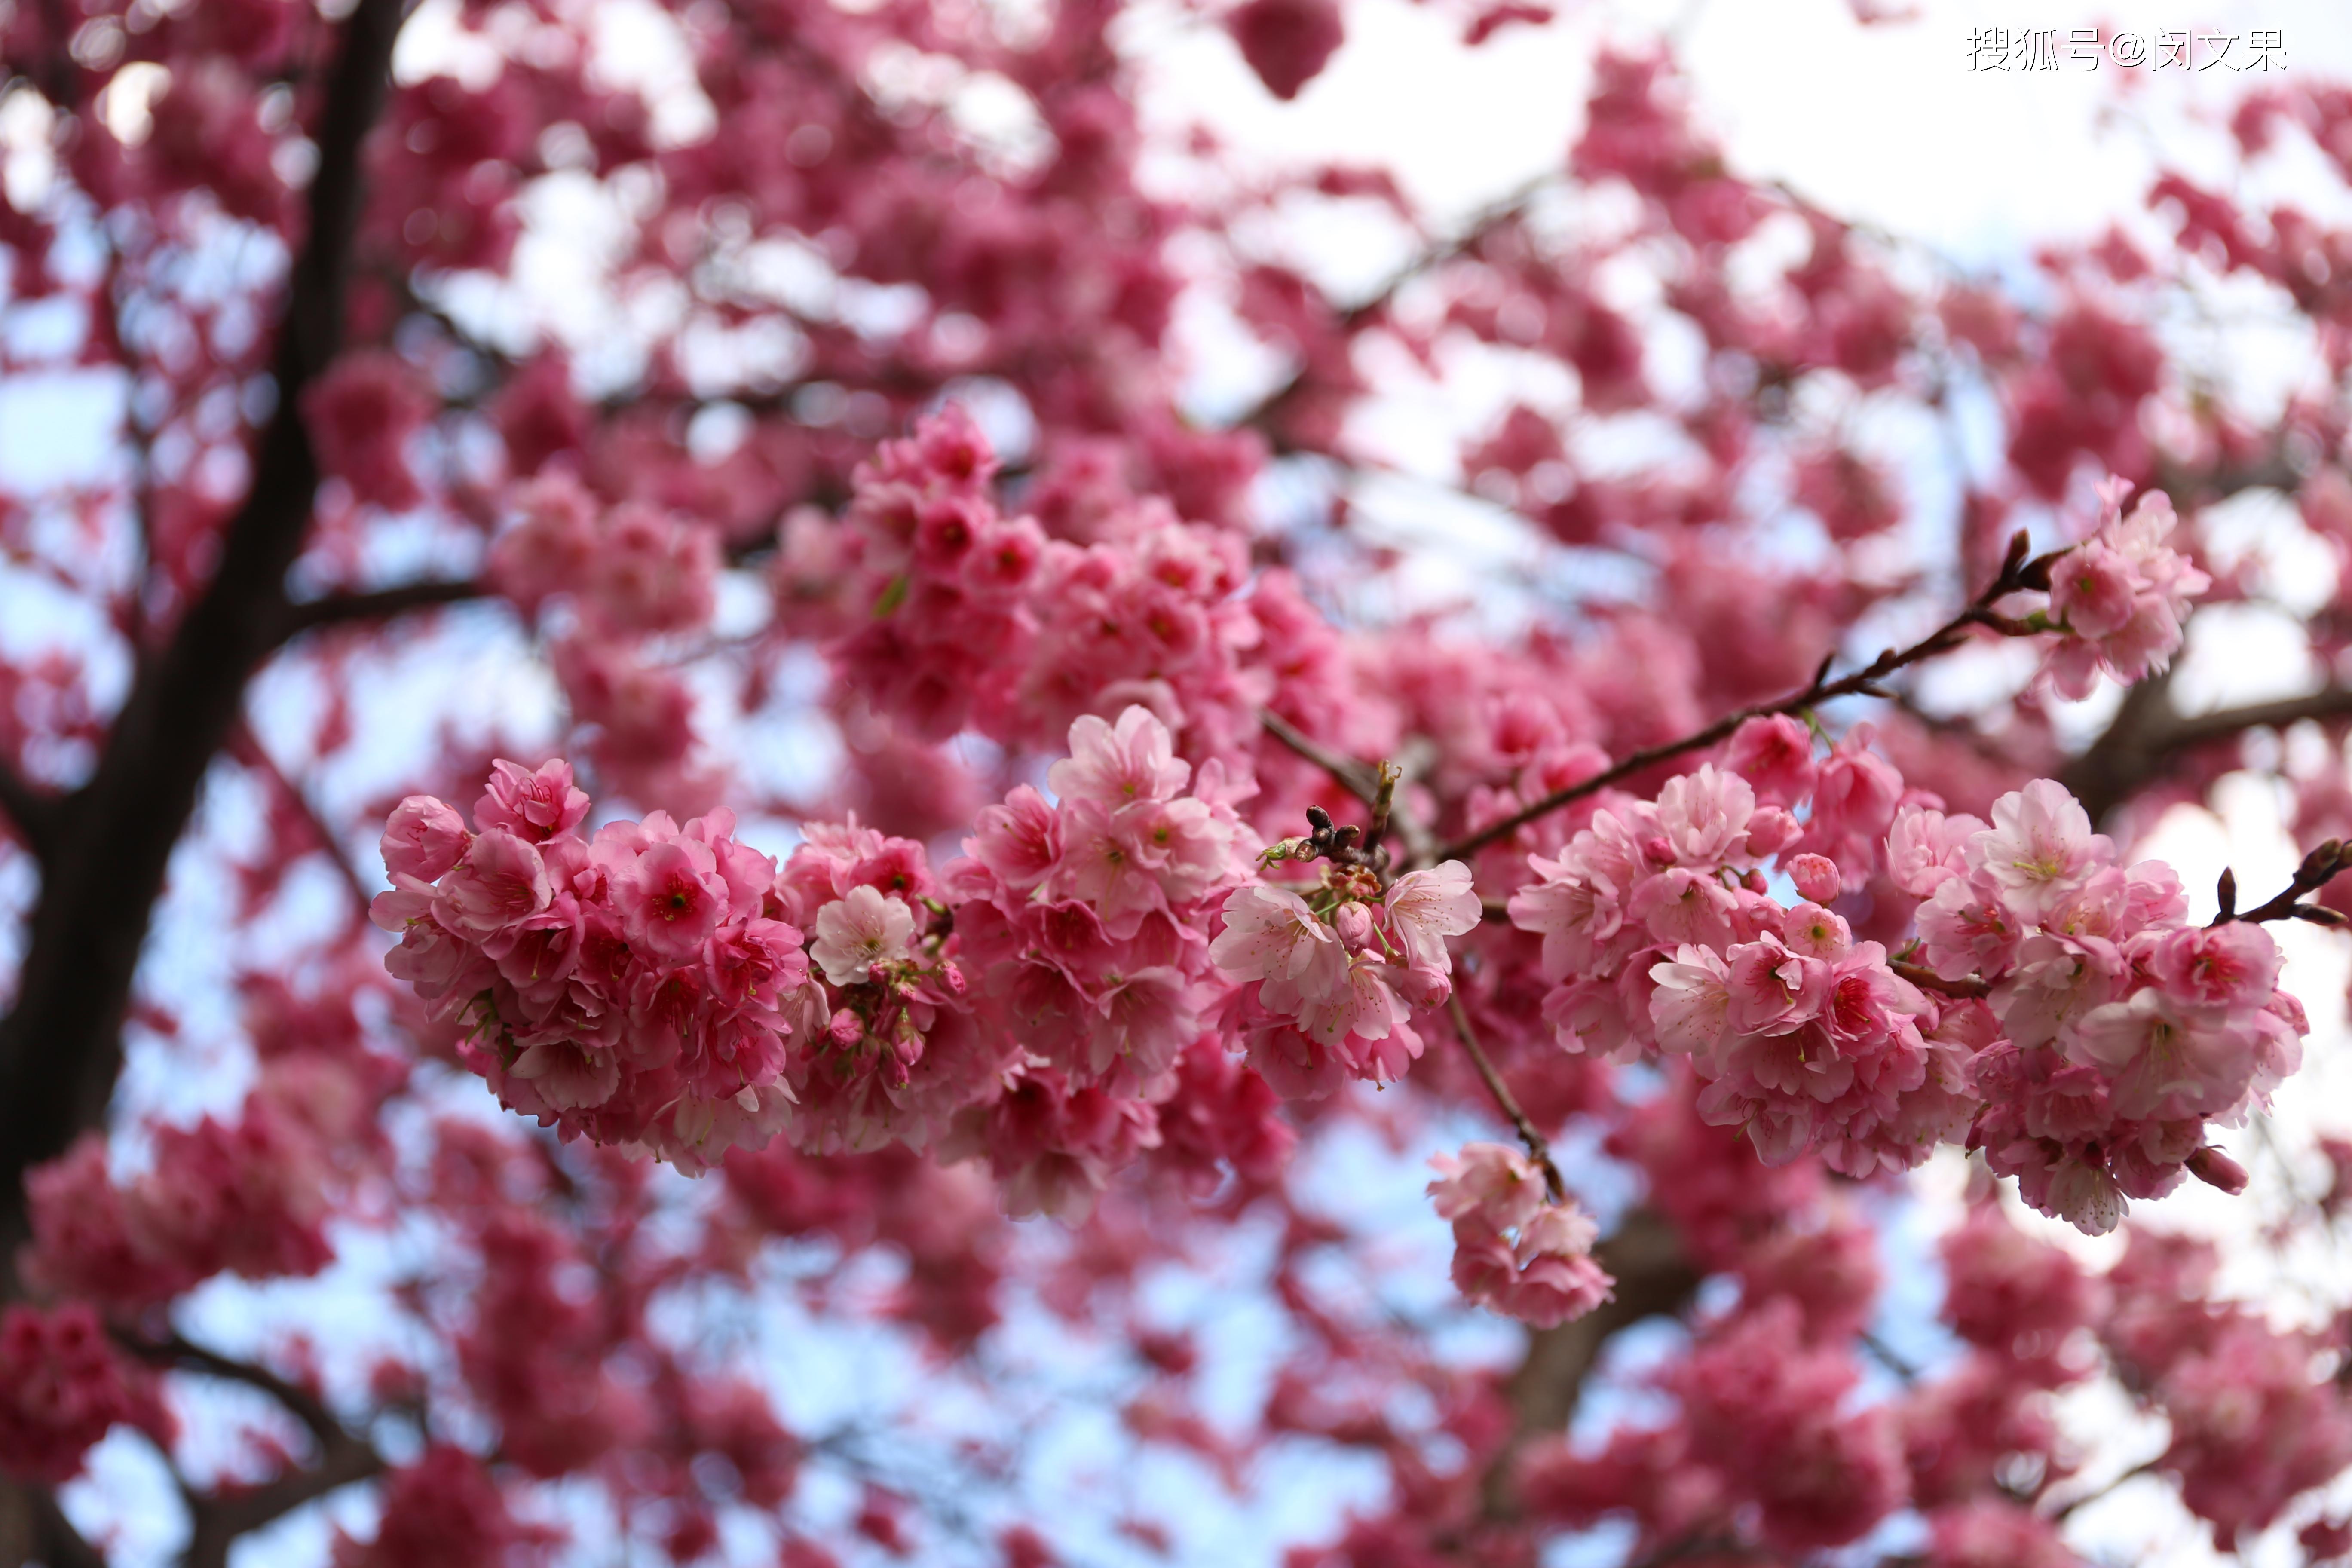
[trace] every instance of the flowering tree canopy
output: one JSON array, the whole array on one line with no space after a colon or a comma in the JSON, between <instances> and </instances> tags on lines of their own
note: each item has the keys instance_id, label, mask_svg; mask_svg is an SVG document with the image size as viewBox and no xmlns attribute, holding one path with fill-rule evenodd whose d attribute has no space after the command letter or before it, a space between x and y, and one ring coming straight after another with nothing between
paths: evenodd
<instances>
[{"instance_id":1,"label":"flowering tree canopy","mask_svg":"<svg viewBox=\"0 0 2352 1568\"><path fill-rule=\"evenodd\" d=\"M2281 1253L2332 1236L2352 1193L2352 1141L2285 1147L2264 1119L2328 1041L2303 1005L2351 907L2352 574L2340 590L2280 595L2227 524L2252 500L2318 560L2352 557L2352 227L2246 195L2263 168L2301 159L2319 209L2352 195L2352 89L2273 79L2228 121L2231 181L2163 173L2140 225L1982 277L1738 170L1659 47L1602 50L1581 125L1547 177L1453 225L1377 165L1256 168L1140 113L1138 22L1217 28L1273 100L1308 93L1349 33L1339 0L976 5L948 0L0 0L0 363L29 444L100 455L0 464L0 891L9 932L0 1067L0 1562L497 1568L527 1563L1234 1562L1319 1565L1885 1563L2058 1568L2094 1552L2078 1511L2123 1483L2267 1563L2352 1556L2337 1478L2352 1466L2352 1317L2266 1310L2164 1214L2190 1184L2221 1190ZM2298 858L2278 886L2197 885L2135 845L2250 770L2284 783ZM2251 607L2288 622L2319 677L2299 696L2196 710L2175 693L2175 664ZM2284 402L2235 399L2168 323L2224 288L2290 328L2302 368ZM1420 591L1443 549L1363 526L1384 485L1520 541L1522 570L1453 603ZM1264 1498L1293 1461L1353 1489L1237 1551L1204 1541L1186 1498ZM1367 293L1321 279L1297 233L1341 214L1391 235L1404 262ZM824 1417L777 1340L914 1369ZM1473 416L1433 468L1380 437L1402 388ZM1943 1276L1924 1353L1882 1333L1901 1246ZM1408 1216L1350 1209L1340 1188L1433 1150ZM2087 1450L2059 1415L2087 1398L2138 1418L2139 1451ZM1038 1430L1083 1405L1097 1468L1039 1458ZM1510 2L1452 16L1472 48L1551 19ZM1922 1168L1962 1173L1941 1235L1916 1237ZM1198 371L1219 353L1259 366L1246 396L1204 397ZM1038 1392L1039 1341L1090 1369Z\"/></svg>"}]
</instances>

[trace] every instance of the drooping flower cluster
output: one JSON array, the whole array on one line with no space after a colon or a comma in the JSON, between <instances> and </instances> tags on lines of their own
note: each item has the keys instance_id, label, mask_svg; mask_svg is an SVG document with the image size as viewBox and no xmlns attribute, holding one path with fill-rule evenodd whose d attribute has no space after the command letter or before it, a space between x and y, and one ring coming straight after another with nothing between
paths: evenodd
<instances>
[{"instance_id":1,"label":"drooping flower cluster","mask_svg":"<svg viewBox=\"0 0 2352 1568\"><path fill-rule=\"evenodd\" d=\"M979 815L976 833L944 877L954 902L957 952L973 968L1012 1047L1001 1092L961 1116L950 1151L987 1153L1017 1208L1066 1212L1087 1202L1109 1170L1160 1142L1155 1106L1177 1094L1181 1055L1213 1026L1226 993L1208 935L1213 910L1245 873L1254 838L1234 808L1255 791L1213 758L1197 770L1175 755L1170 728L1139 705L1109 722L1088 715L1069 725L1069 755L1047 770L1053 802L1025 785Z\"/></svg>"},{"instance_id":2,"label":"drooping flower cluster","mask_svg":"<svg viewBox=\"0 0 2352 1568\"><path fill-rule=\"evenodd\" d=\"M786 1042L824 1026L823 997L810 987L800 931L784 920L774 862L731 837L732 816L723 811L678 826L662 813L580 835L590 802L560 760L531 772L501 761L475 808L477 832L451 806L432 797L409 797L393 814L383 841L393 888L374 900L373 919L401 940L385 966L414 986L430 1016L464 1031L463 1055L511 1108L599 1142L640 1142L667 1160L696 1166L735 1144L762 1142L781 1126L792 1096L782 1079Z\"/></svg>"},{"instance_id":3,"label":"drooping flower cluster","mask_svg":"<svg viewBox=\"0 0 2352 1568\"><path fill-rule=\"evenodd\" d=\"M816 1152L866 1151L895 1142L919 1148L930 1142L957 1109L984 1090L998 1062L998 1043L984 1035L971 1009L965 968L952 956L946 904L921 845L852 824L810 824L775 882L782 910L809 938L808 1030L789 1057L787 1084L802 1108L794 1114L795 1144Z\"/></svg>"},{"instance_id":4,"label":"drooping flower cluster","mask_svg":"<svg viewBox=\"0 0 2352 1568\"><path fill-rule=\"evenodd\" d=\"M1367 867L1326 863L1320 882L1305 890L1259 881L1234 890L1223 907L1223 929L1209 951L1220 968L1234 980L1251 984L1238 997L1234 1025L1246 1035L1253 1062L1294 1097L1328 1092L1341 1075L1385 1084L1399 1079L1423 1047L1410 1021L1412 1009L1443 1005L1453 991L1446 939L1475 929L1483 914L1468 867L1456 860L1400 876L1383 890L1379 875Z\"/></svg>"},{"instance_id":5,"label":"drooping flower cluster","mask_svg":"<svg viewBox=\"0 0 2352 1568\"><path fill-rule=\"evenodd\" d=\"M2256 923L2185 924L2186 903L2170 868L2150 861L2125 868L2063 786L2044 779L1994 802L1990 827L1970 817L1906 808L1889 837L1891 874L1903 891L1926 900L1918 913L1921 956L1938 977L1988 984L1991 1038L1970 1064L1970 1079L1986 1103L1969 1136L1999 1173L2016 1175L2027 1202L2097 1234L2114 1227L2128 1197L2154 1198L2176 1186L2207 1144L2207 1123L2241 1118L2298 1066L2305 1024L2299 1003L2276 988L2280 956L2272 937ZM2206 1155L2205 1173L2223 1185L2239 1181Z\"/></svg>"},{"instance_id":6,"label":"drooping flower cluster","mask_svg":"<svg viewBox=\"0 0 2352 1568\"><path fill-rule=\"evenodd\" d=\"M1438 1177L1427 1187L1439 1216L1451 1222L1456 1244L1452 1276L1463 1296L1542 1329L1580 1317L1611 1298L1614 1282L1591 1254L1598 1232L1593 1219L1570 1201L1550 1201L1542 1173L1518 1151L1491 1142L1465 1144L1458 1155L1432 1157Z\"/></svg>"},{"instance_id":7,"label":"drooping flower cluster","mask_svg":"<svg viewBox=\"0 0 2352 1568\"><path fill-rule=\"evenodd\" d=\"M2120 503L2129 486L2113 478L2102 486L2101 522L2093 537L2067 551L2052 564L2049 615L2065 632L2051 654L2048 668L2055 687L2066 697L2087 697L2101 672L2126 684L2165 669L2183 641L2183 625L2193 597L2210 586L2210 578L2172 548L2169 541L2177 520L2171 501L2162 490L2147 489L2126 515Z\"/></svg>"}]
</instances>

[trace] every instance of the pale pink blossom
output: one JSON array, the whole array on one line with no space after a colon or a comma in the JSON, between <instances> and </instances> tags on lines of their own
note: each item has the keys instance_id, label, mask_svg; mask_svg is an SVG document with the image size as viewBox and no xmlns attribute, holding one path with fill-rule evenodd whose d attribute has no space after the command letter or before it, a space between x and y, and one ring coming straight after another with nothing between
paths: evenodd
<instances>
[{"instance_id":1,"label":"pale pink blossom","mask_svg":"<svg viewBox=\"0 0 2352 1568\"><path fill-rule=\"evenodd\" d=\"M1704 1058L1713 1054L1731 1032L1729 972L1721 955L1708 948L1685 944L1676 951L1675 961L1656 963L1649 973L1657 984L1650 998L1650 1013L1661 1049L1672 1052L1693 1053Z\"/></svg>"},{"instance_id":2,"label":"pale pink blossom","mask_svg":"<svg viewBox=\"0 0 2352 1568\"><path fill-rule=\"evenodd\" d=\"M814 922L816 940L809 954L832 985L847 986L866 984L873 966L900 963L911 957L914 933L913 913L903 901L889 898L870 886L853 887L845 897L819 909Z\"/></svg>"},{"instance_id":3,"label":"pale pink blossom","mask_svg":"<svg viewBox=\"0 0 2352 1568\"><path fill-rule=\"evenodd\" d=\"M2259 925L2232 921L2216 927L2179 929L2158 940L2145 960L2148 970L2174 1000L2189 1006L2261 1007L2269 1001L2277 979L2280 960L2275 942Z\"/></svg>"},{"instance_id":4,"label":"pale pink blossom","mask_svg":"<svg viewBox=\"0 0 2352 1568\"><path fill-rule=\"evenodd\" d=\"M1951 815L1907 804L1899 807L1888 835L1886 858L1889 878L1903 892L1922 900L1931 898L1944 882L1967 871L1966 847L1974 835L1986 829L1983 821L1964 814Z\"/></svg>"},{"instance_id":5,"label":"pale pink blossom","mask_svg":"<svg viewBox=\"0 0 2352 1568\"><path fill-rule=\"evenodd\" d=\"M1723 772L1706 763L1692 773L1667 781L1656 801L1657 820L1678 865L1711 870L1738 860L1757 799L1748 781L1735 772Z\"/></svg>"},{"instance_id":6,"label":"pale pink blossom","mask_svg":"<svg viewBox=\"0 0 2352 1568\"><path fill-rule=\"evenodd\" d=\"M1484 914L1469 867L1459 861L1449 860L1429 868L1410 872L1395 880L1383 897L1382 906L1391 933L1412 963L1444 972L1450 967L1445 940L1476 930Z\"/></svg>"},{"instance_id":7,"label":"pale pink blossom","mask_svg":"<svg viewBox=\"0 0 2352 1568\"><path fill-rule=\"evenodd\" d=\"M1535 1216L1547 1204L1545 1179L1533 1163L1518 1150L1496 1142L1475 1142L1464 1145L1457 1154L1436 1154L1428 1163L1439 1174L1425 1188L1439 1217L1452 1222L1474 1217L1495 1231L1515 1229Z\"/></svg>"},{"instance_id":8,"label":"pale pink blossom","mask_svg":"<svg viewBox=\"0 0 2352 1568\"><path fill-rule=\"evenodd\" d=\"M1318 1001L1332 994L1345 981L1349 959L1335 932L1295 892L1261 884L1251 884L1234 890L1223 907L1224 929L1210 945L1209 955L1221 970L1235 979L1263 981L1275 992L1265 1003L1275 1011L1293 1013L1301 1001Z\"/></svg>"},{"instance_id":9,"label":"pale pink blossom","mask_svg":"<svg viewBox=\"0 0 2352 1568\"><path fill-rule=\"evenodd\" d=\"M2112 862L2112 842L2092 831L2088 815L2062 784L2043 778L1996 800L1991 808L1991 826L1970 837L1968 852L1971 867L1988 879L2003 903L2026 921L2039 920L2073 894L2094 869Z\"/></svg>"},{"instance_id":10,"label":"pale pink blossom","mask_svg":"<svg viewBox=\"0 0 2352 1568\"><path fill-rule=\"evenodd\" d=\"M1147 708L1130 705L1121 712L1115 726L1089 713L1072 722L1069 734L1070 755L1048 768L1048 787L1064 801L1090 801L1111 811L1139 801L1168 800L1182 789L1192 773L1189 764L1172 756L1172 741L1166 725Z\"/></svg>"},{"instance_id":11,"label":"pale pink blossom","mask_svg":"<svg viewBox=\"0 0 2352 1568\"><path fill-rule=\"evenodd\" d=\"M1328 1047L1352 1037L1365 1042L1385 1039L1402 1021L1398 1000L1385 982L1386 964L1371 954L1358 953L1348 965L1337 988L1322 997L1307 999L1299 1013L1300 1026L1309 1037Z\"/></svg>"},{"instance_id":12,"label":"pale pink blossom","mask_svg":"<svg viewBox=\"0 0 2352 1568\"><path fill-rule=\"evenodd\" d=\"M1829 969L1824 962L1792 952L1776 933L1767 932L1755 942L1733 947L1727 954L1731 1026L1744 1033L1765 1031L1779 1033L1795 1029L1816 1015L1827 995Z\"/></svg>"},{"instance_id":13,"label":"pale pink blossom","mask_svg":"<svg viewBox=\"0 0 2352 1568\"><path fill-rule=\"evenodd\" d=\"M508 831L496 830L475 837L462 858L440 883L440 905L457 929L478 934L514 925L547 908L552 897L552 887L539 851L530 843Z\"/></svg>"}]
</instances>

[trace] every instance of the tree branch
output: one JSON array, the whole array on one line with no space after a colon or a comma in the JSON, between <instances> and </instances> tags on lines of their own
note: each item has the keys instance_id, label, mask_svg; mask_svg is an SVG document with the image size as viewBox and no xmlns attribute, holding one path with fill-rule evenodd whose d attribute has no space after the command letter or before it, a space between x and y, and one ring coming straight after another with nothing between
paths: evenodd
<instances>
[{"instance_id":1,"label":"tree branch","mask_svg":"<svg viewBox=\"0 0 2352 1568\"><path fill-rule=\"evenodd\" d=\"M344 847L311 801L307 792L278 765L249 725L240 721L231 740L230 752L268 776L269 783L294 807L316 842L317 848L329 860L356 903L358 919L364 920L373 902L373 891L345 851Z\"/></svg>"},{"instance_id":2,"label":"tree branch","mask_svg":"<svg viewBox=\"0 0 2352 1568\"><path fill-rule=\"evenodd\" d=\"M281 617L278 639L284 642L310 630L358 622L383 620L418 611L482 599L494 592L486 583L473 579L425 580L376 590L332 592L314 599L289 604Z\"/></svg>"},{"instance_id":3,"label":"tree branch","mask_svg":"<svg viewBox=\"0 0 2352 1568\"><path fill-rule=\"evenodd\" d=\"M88 786L80 792L47 864L13 1009L0 1026L0 1294L14 1287L10 1260L26 1232L21 1178L26 1169L60 1152L80 1131L101 1124L121 1062L121 1029L151 918L173 849L193 813L208 767L241 715L247 682L277 645L287 611L286 577L308 534L320 471L300 413L301 395L337 353L344 317L344 280L362 204L362 148L388 92L390 56L404 16L402 0L357 0L321 93L306 237L293 267L274 353L275 410L256 446L249 492L223 530L218 567L158 656L140 667Z\"/></svg>"},{"instance_id":4,"label":"tree branch","mask_svg":"<svg viewBox=\"0 0 2352 1568\"><path fill-rule=\"evenodd\" d=\"M46 865L52 856L64 803L59 798L36 790L15 768L0 761L0 813L5 813L16 836L38 862Z\"/></svg>"},{"instance_id":5,"label":"tree branch","mask_svg":"<svg viewBox=\"0 0 2352 1568\"><path fill-rule=\"evenodd\" d=\"M2153 781L2166 775L2181 753L2230 739L2256 728L2284 729L2300 721L2352 719L2352 688L2335 684L2313 693L2187 717L2179 716L2168 704L2169 676L2144 681L2134 687L2105 734L2060 771L2059 779L2083 804L2095 824Z\"/></svg>"},{"instance_id":6,"label":"tree branch","mask_svg":"<svg viewBox=\"0 0 2352 1568\"><path fill-rule=\"evenodd\" d=\"M119 1342L150 1363L190 1371L253 1387L277 1401L310 1432L319 1448L319 1462L250 1489L188 1496L193 1521L191 1539L181 1558L184 1568L224 1568L236 1540L330 1492L383 1472L387 1464L370 1442L351 1433L315 1394L262 1366L225 1356L175 1334L159 1341L118 1334Z\"/></svg>"},{"instance_id":7,"label":"tree branch","mask_svg":"<svg viewBox=\"0 0 2352 1568\"><path fill-rule=\"evenodd\" d=\"M2049 556L2028 562L2025 533L2016 533L2000 575L1963 611L1921 640L1903 649L1887 649L1863 668L1833 681L1826 679L1832 659L1826 657L1812 683L1779 701L1741 709L1685 737L1634 752L1596 776L1554 792L1522 809L1432 852L1438 860L1463 858L1560 807L1636 775L1662 762L1725 741L1746 720L1801 710L1836 698L1852 695L1888 696L1876 683L1894 671L1959 645L1971 626L1983 626L2003 636L2028 635L2036 629L1992 612L1997 600L2032 586L2037 569L2045 574Z\"/></svg>"},{"instance_id":8,"label":"tree branch","mask_svg":"<svg viewBox=\"0 0 2352 1568\"><path fill-rule=\"evenodd\" d=\"M1273 710L1260 710L1260 723L1283 744L1322 769L1372 812L1372 821L1363 841L1366 853L1377 848L1381 836L1391 828L1403 842L1408 862L1420 863L1430 851L1430 837L1397 795L1403 785L1403 773L1391 766L1373 767L1337 752L1310 738Z\"/></svg>"},{"instance_id":9,"label":"tree branch","mask_svg":"<svg viewBox=\"0 0 2352 1568\"><path fill-rule=\"evenodd\" d=\"M1350 336L1383 313L1407 284L1472 248L1499 226L1522 216L1536 199L1558 183L1558 176L1547 174L1529 181L1474 214L1454 237L1431 244L1401 267L1370 295L1339 313L1335 324L1340 336ZM1265 431L1279 450L1285 447L1278 429L1282 414L1306 389L1312 378L1304 366L1233 422L1234 428L1255 426Z\"/></svg>"},{"instance_id":10,"label":"tree branch","mask_svg":"<svg viewBox=\"0 0 2352 1568\"><path fill-rule=\"evenodd\" d=\"M1449 998L1449 1012L1457 1035L1481 1079L1501 1112L1511 1123L1534 1163L1542 1171L1550 1198L1556 1204L1565 1199L1564 1184L1545 1139L1529 1120L1481 1047L1457 990Z\"/></svg>"},{"instance_id":11,"label":"tree branch","mask_svg":"<svg viewBox=\"0 0 2352 1568\"><path fill-rule=\"evenodd\" d=\"M1613 1295L1588 1315L1549 1329L1531 1331L1523 1361L1506 1382L1505 1392L1514 1414L1514 1430L1488 1468L1483 1488L1486 1513L1493 1518L1509 1518L1517 1510L1512 1469L1517 1454L1530 1437L1564 1433L1580 1402L1581 1387L1609 1338L1637 1321L1679 1311L1694 1296L1704 1275L1688 1256L1674 1226L1654 1211L1644 1208L1629 1211L1614 1232L1595 1248L1594 1258L1616 1280Z\"/></svg>"}]
</instances>

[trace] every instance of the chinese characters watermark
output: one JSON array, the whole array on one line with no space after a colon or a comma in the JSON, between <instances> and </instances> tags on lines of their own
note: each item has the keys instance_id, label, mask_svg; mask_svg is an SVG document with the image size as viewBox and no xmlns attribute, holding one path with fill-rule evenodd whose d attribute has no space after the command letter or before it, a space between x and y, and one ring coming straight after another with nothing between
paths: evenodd
<instances>
[{"instance_id":1,"label":"chinese characters watermark","mask_svg":"<svg viewBox=\"0 0 2352 1568\"><path fill-rule=\"evenodd\" d=\"M2242 33L2195 30L2109 34L2097 27L2023 29L1981 27L1970 29L1968 45L1969 71L2058 71L2069 61L2079 69L2095 70L2109 59L2120 68L2201 72L2218 66L2235 72L2284 70L2286 63L2283 29L2252 29Z\"/></svg>"}]
</instances>

